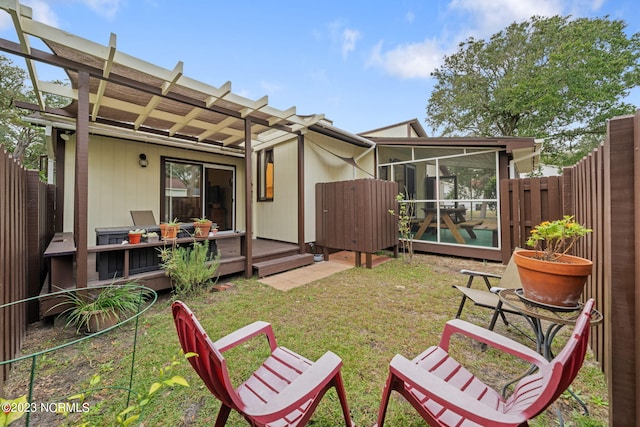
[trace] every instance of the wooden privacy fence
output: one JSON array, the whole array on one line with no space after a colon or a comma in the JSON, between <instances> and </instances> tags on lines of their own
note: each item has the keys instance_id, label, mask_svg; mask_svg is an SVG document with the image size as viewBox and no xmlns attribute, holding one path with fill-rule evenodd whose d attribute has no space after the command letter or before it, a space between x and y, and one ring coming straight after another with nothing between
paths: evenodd
<instances>
[{"instance_id":1,"label":"wooden privacy fence","mask_svg":"<svg viewBox=\"0 0 640 427\"><path fill-rule=\"evenodd\" d=\"M574 215L577 221L593 229L593 233L580 240L573 254L593 260L594 267L585 289L585 298L593 297L596 301L596 307L604 316L604 322L592 330L591 345L600 366L606 375L609 392L610 425L640 425L640 382L640 339L638 335L640 326L640 283L640 250L640 110L635 115L610 120L604 144L574 166L563 170L563 176L506 180L501 182L502 234L503 262L507 261L515 247L524 247L532 227L544 220L558 219L565 215Z\"/></svg>"},{"instance_id":2,"label":"wooden privacy fence","mask_svg":"<svg viewBox=\"0 0 640 427\"><path fill-rule=\"evenodd\" d=\"M38 172L26 170L2 149L0 153L0 306L12 302L38 295L45 273L45 266L41 255L53 233L53 187L40 182ZM39 319L37 302L31 305L19 304L0 310L0 328L2 332L0 339L0 355L3 361L12 359L19 350L28 324ZM2 395L2 387L10 366L3 364L0 368L0 395Z\"/></svg>"}]
</instances>

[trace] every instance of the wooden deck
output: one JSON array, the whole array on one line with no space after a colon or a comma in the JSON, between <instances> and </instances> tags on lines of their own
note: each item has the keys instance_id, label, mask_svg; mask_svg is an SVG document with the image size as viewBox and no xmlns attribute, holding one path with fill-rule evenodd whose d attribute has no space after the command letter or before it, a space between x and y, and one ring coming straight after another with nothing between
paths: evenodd
<instances>
[{"instance_id":1,"label":"wooden deck","mask_svg":"<svg viewBox=\"0 0 640 427\"><path fill-rule=\"evenodd\" d=\"M245 262L246 258L241 252L241 236L235 238L217 239L217 244L218 250L221 255L220 264L218 271L220 277L245 272ZM298 254L298 245L283 242L261 239L254 239L252 242L252 256L253 264L280 259ZM146 285L156 290L169 289L171 285L162 270L156 270L139 274L132 274L128 276L128 280L139 280L144 281ZM90 277L89 285L101 285L110 283L112 279L106 280L99 280L97 273L93 273ZM89 271L95 272L95 256L91 256L89 260Z\"/></svg>"},{"instance_id":2,"label":"wooden deck","mask_svg":"<svg viewBox=\"0 0 640 427\"><path fill-rule=\"evenodd\" d=\"M122 251L128 261L130 252L143 247L135 245L105 245L104 249L99 246L90 248L88 259L88 269L90 273L87 285L90 287L135 280L157 291L171 288L169 279L161 268L137 274L129 274L126 268L124 276L114 279L100 280L96 266L96 255L101 252ZM252 265L266 267L263 271L264 275L296 268L305 264L299 259L299 247L295 244L255 238L252 242ZM65 242L73 241L69 233L65 233L64 237L61 235L52 242L52 250L45 255L50 259L51 272L43 285L40 295L44 296L50 292L74 288L73 278L73 260L75 249L65 246L64 250L56 249ZM218 274L222 277L244 272L246 258L241 252L241 241L243 236L238 235L217 239L216 243L221 256ZM55 314L50 308L60 301L41 299L40 313ZM296 262L291 262L292 257L296 257ZM308 254L311 264L313 256ZM281 264L278 260L284 260Z\"/></svg>"}]
</instances>

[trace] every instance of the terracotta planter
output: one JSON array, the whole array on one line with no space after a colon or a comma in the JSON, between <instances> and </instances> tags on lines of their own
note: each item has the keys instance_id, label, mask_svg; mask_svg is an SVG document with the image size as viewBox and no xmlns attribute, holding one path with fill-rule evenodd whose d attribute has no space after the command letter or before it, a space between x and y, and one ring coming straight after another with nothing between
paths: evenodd
<instances>
[{"instance_id":1,"label":"terracotta planter","mask_svg":"<svg viewBox=\"0 0 640 427\"><path fill-rule=\"evenodd\" d=\"M137 244L141 242L142 233L129 233L128 235L130 244Z\"/></svg>"},{"instance_id":2,"label":"terracotta planter","mask_svg":"<svg viewBox=\"0 0 640 427\"><path fill-rule=\"evenodd\" d=\"M211 228L212 224L211 220L206 222L195 222L193 223L195 231L194 233L196 238L197 237L207 237Z\"/></svg>"},{"instance_id":3,"label":"terracotta planter","mask_svg":"<svg viewBox=\"0 0 640 427\"><path fill-rule=\"evenodd\" d=\"M93 333L98 332L113 326L117 324L120 318L114 313L102 310L98 310L92 312L86 327L88 333Z\"/></svg>"},{"instance_id":4,"label":"terracotta planter","mask_svg":"<svg viewBox=\"0 0 640 427\"><path fill-rule=\"evenodd\" d=\"M179 230L179 225L171 225L164 223L160 225L161 237L164 239L175 239Z\"/></svg>"},{"instance_id":5,"label":"terracotta planter","mask_svg":"<svg viewBox=\"0 0 640 427\"><path fill-rule=\"evenodd\" d=\"M557 262L546 261L535 258L536 250L521 250L514 253L514 259L517 266L525 298L540 303L560 307L570 307L577 306L587 278L592 272L592 261L579 257L567 255L562 256Z\"/></svg>"}]
</instances>

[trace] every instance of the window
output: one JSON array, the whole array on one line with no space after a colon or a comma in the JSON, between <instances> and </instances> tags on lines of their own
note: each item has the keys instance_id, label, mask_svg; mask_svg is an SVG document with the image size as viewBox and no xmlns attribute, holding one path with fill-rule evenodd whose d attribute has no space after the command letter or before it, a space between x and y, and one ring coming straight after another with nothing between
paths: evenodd
<instances>
[{"instance_id":1,"label":"window","mask_svg":"<svg viewBox=\"0 0 640 427\"><path fill-rule=\"evenodd\" d=\"M201 194L202 172L202 164L190 163L166 160L164 163L164 183L162 218L161 220L166 222L177 218L181 222L188 222L195 218L202 217L202 210L203 206Z\"/></svg>"},{"instance_id":2,"label":"window","mask_svg":"<svg viewBox=\"0 0 640 427\"><path fill-rule=\"evenodd\" d=\"M422 241L432 243L492 247L499 248L498 185L498 151L491 148L439 147L415 147L412 158L408 147L382 146L379 150L380 165L378 170L381 179L393 180L398 183L400 193L417 203L414 227L414 241Z\"/></svg>"},{"instance_id":3,"label":"window","mask_svg":"<svg viewBox=\"0 0 640 427\"><path fill-rule=\"evenodd\" d=\"M257 161L258 165L257 170L258 196L258 201L273 201L274 197L274 157L273 148L268 148L257 153Z\"/></svg>"}]
</instances>

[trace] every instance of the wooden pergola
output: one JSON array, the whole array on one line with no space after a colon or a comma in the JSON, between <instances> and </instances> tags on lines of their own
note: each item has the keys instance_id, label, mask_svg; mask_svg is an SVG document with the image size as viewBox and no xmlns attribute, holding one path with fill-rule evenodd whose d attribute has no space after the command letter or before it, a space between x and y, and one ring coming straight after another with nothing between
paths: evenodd
<instances>
[{"instance_id":1,"label":"wooden pergola","mask_svg":"<svg viewBox=\"0 0 640 427\"><path fill-rule=\"evenodd\" d=\"M252 144L274 143L297 135L299 156L298 162L299 176L302 181L304 133L311 129L366 148L374 144L364 138L337 130L329 125L322 115L300 116L294 106L284 111L271 107L266 96L255 101L232 93L230 81L216 87L184 76L182 61L169 71L119 51L116 46L116 35L112 33L106 46L96 43L33 20L31 9L14 0L0 0L0 8L11 15L18 41L0 39L0 50L23 57L37 98L37 104L15 103L19 107L35 111L41 123L54 124L53 129L76 132L74 215L73 231L77 257L76 283L80 286L87 281L88 147L90 133L121 135L130 140L150 141L164 145L243 157L245 169L245 208L246 236L252 236L252 173L251 160ZM72 86L42 81L38 77L37 67L40 63L62 68L68 76ZM72 101L66 108L52 108L46 104L44 93L65 97ZM247 255L245 275L251 276L251 238L246 238L243 252ZM304 212L303 182L298 182L298 211ZM46 52L32 47L31 38L40 39L52 52ZM304 246L304 223L298 225L300 248ZM52 134L52 141L57 140L57 134Z\"/></svg>"}]
</instances>

